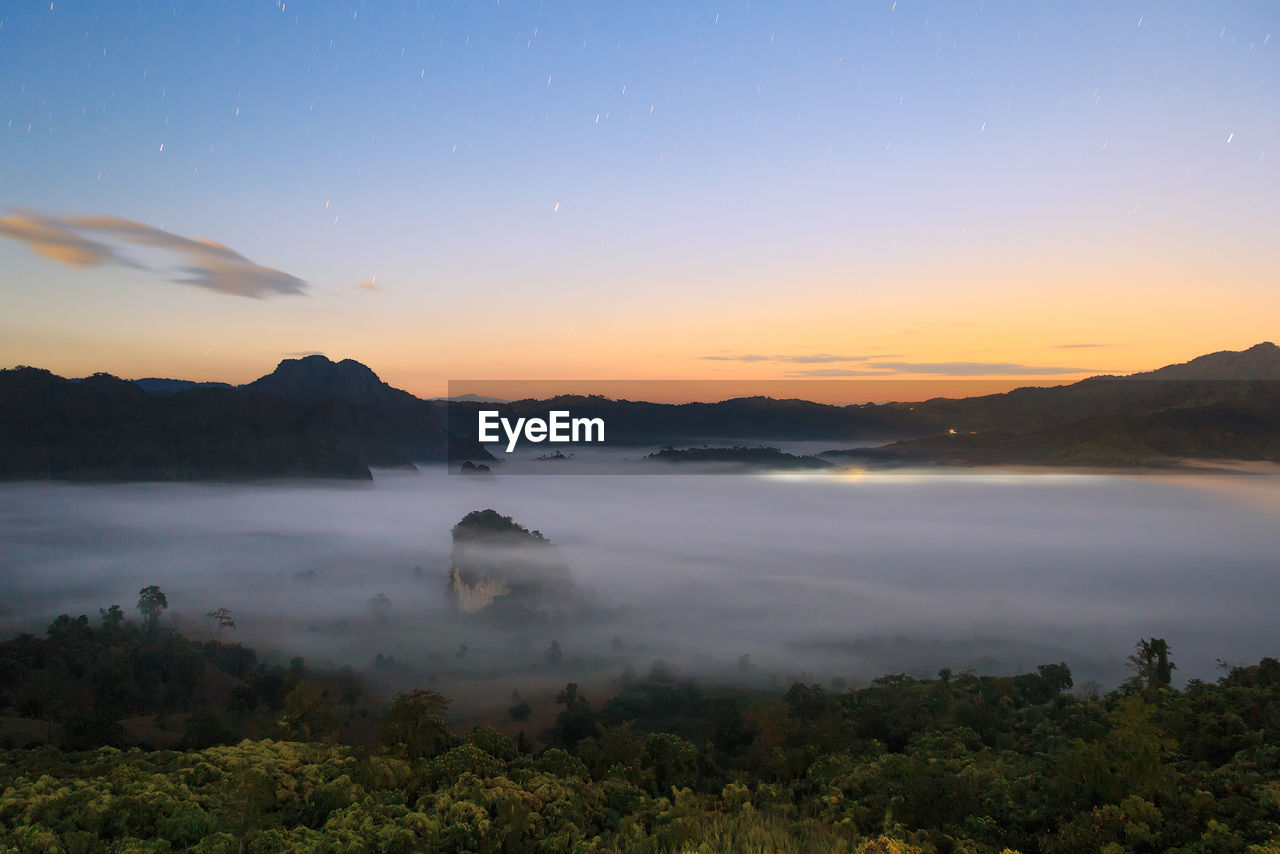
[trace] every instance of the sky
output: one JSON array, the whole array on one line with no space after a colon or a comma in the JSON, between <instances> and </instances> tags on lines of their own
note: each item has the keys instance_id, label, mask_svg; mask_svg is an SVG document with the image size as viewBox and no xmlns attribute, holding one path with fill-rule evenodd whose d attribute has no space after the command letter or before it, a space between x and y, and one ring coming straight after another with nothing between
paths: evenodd
<instances>
[{"instance_id":1,"label":"sky","mask_svg":"<svg viewBox=\"0 0 1280 854\"><path fill-rule=\"evenodd\" d=\"M394 385L428 396L461 379L998 379L1021 385L1138 370L1279 338L1280 107L1276 65L1277 3L760 2L188 3L79 3L57 0L0 7L0 368L28 363L74 377L94 372L244 382L270 371L279 360L313 352L363 361Z\"/></svg>"}]
</instances>

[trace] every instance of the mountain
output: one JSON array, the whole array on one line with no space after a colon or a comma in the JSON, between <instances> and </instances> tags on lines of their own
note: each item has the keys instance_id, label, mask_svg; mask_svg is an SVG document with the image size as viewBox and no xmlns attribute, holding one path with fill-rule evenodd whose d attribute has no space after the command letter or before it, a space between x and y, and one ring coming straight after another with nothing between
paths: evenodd
<instances>
[{"instance_id":1,"label":"mountain","mask_svg":"<svg viewBox=\"0 0 1280 854\"><path fill-rule=\"evenodd\" d=\"M794 399L779 399L757 396L714 402L672 404L612 399L597 395L562 395L551 398L480 404L456 399L448 404L450 432L462 436L476 435L478 410L495 410L506 419L546 417L551 410L568 410L574 417L603 418L607 426L606 439L610 446L640 446L673 444L702 439L804 440L808 439L862 441L928 435L946 427L934 415L911 411L907 404L870 404L841 406Z\"/></svg>"},{"instance_id":2,"label":"mountain","mask_svg":"<svg viewBox=\"0 0 1280 854\"><path fill-rule=\"evenodd\" d=\"M233 388L230 384L218 382L198 382L174 379L149 377L131 380L133 383L145 391L156 394L171 394L191 388Z\"/></svg>"},{"instance_id":3,"label":"mountain","mask_svg":"<svg viewBox=\"0 0 1280 854\"><path fill-rule=\"evenodd\" d=\"M918 402L837 406L804 401L751 397L711 403L661 404L586 396L568 396L487 406L506 418L545 417L550 409L570 410L575 417L604 418L609 445L663 445L711 439L796 440L820 439L841 442L891 442L879 448L836 452L838 456L870 463L1004 463L1148 465L1188 456L1268 460L1279 458L1276 423L1280 408L1280 348L1266 342L1243 351L1216 353L1186 363L1126 377L1100 376L1063 386L1019 388L1006 393L959 399L937 398ZM450 429L458 435L474 435L478 404L450 403Z\"/></svg>"},{"instance_id":4,"label":"mountain","mask_svg":"<svg viewBox=\"0 0 1280 854\"><path fill-rule=\"evenodd\" d=\"M511 402L506 399L481 395L473 393L466 393L450 397L442 397L430 398L434 401L455 402L492 403L506 403Z\"/></svg>"},{"instance_id":5,"label":"mountain","mask_svg":"<svg viewBox=\"0 0 1280 854\"><path fill-rule=\"evenodd\" d=\"M419 400L408 393L392 387L384 382L367 366L349 358L336 363L322 355L310 355L302 358L282 360L273 372L242 387L253 392L277 397L307 405L336 401L358 406L384 407L409 404Z\"/></svg>"},{"instance_id":6,"label":"mountain","mask_svg":"<svg viewBox=\"0 0 1280 854\"><path fill-rule=\"evenodd\" d=\"M1060 387L1018 389L1005 394L917 404L915 409L951 426L935 436L910 438L879 447L831 452L823 456L870 463L901 464L935 463L968 465L1023 464L1119 466L1160 466L1191 458L1280 461L1280 348L1266 341L1243 351L1224 351L1150 371L1119 377L1097 377Z\"/></svg>"},{"instance_id":7,"label":"mountain","mask_svg":"<svg viewBox=\"0 0 1280 854\"><path fill-rule=\"evenodd\" d=\"M336 363L319 354L302 358L282 360L273 372L241 387L245 393L285 400L306 409L316 429L345 437L344 441L372 466L406 466L418 461L494 459L476 440L452 435L446 428L447 404L422 400L381 380L370 368L349 358Z\"/></svg>"},{"instance_id":8,"label":"mountain","mask_svg":"<svg viewBox=\"0 0 1280 854\"><path fill-rule=\"evenodd\" d=\"M33 367L0 371L0 479L179 480L295 477L370 478L368 465L351 450L301 429L302 412L280 400L248 396L230 388L194 388L171 394L151 394L132 382L101 374L74 382Z\"/></svg>"},{"instance_id":9,"label":"mountain","mask_svg":"<svg viewBox=\"0 0 1280 854\"><path fill-rule=\"evenodd\" d=\"M1222 351L1201 356L1184 363L1166 366L1156 370L1130 375L1128 379L1241 381L1250 380L1260 380L1275 381L1280 380L1280 348L1270 342L1262 342L1243 351Z\"/></svg>"},{"instance_id":10,"label":"mountain","mask_svg":"<svg viewBox=\"0 0 1280 854\"><path fill-rule=\"evenodd\" d=\"M370 466L410 466L415 462L456 458L493 459L475 441L451 436L444 428L445 409L382 383L371 370L353 361L333 363L321 356L285 361L271 375L242 387L195 385L175 388L167 383L147 385L98 374L74 382L39 369L25 367L0 371L0 479L183 480L300 477L370 478Z\"/></svg>"},{"instance_id":11,"label":"mountain","mask_svg":"<svg viewBox=\"0 0 1280 854\"><path fill-rule=\"evenodd\" d=\"M889 444L823 455L871 463L1160 465L1184 457L1280 460L1280 348L1265 342L1240 352L1221 352L1127 377L1095 377L1065 386L1020 388L1004 394L903 403L836 406L805 401L750 397L711 403L661 404L582 395L497 403L422 400L387 384L360 362L315 356L283 360L272 373L240 387L155 379L131 382L103 374L72 381L32 367L0 371L0 479L211 479L281 477L370 477L370 466L408 466L418 461L494 459L475 438L477 409L496 408L504 418L543 416L551 409L568 409L577 417L605 418L610 445L661 445L696 439L876 441Z\"/></svg>"}]
</instances>

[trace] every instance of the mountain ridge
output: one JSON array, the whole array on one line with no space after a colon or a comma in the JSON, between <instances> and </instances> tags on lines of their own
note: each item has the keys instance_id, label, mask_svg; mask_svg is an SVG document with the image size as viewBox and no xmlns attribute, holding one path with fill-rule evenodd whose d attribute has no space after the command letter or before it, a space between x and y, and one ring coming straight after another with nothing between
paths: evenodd
<instances>
[{"instance_id":1,"label":"mountain ridge","mask_svg":"<svg viewBox=\"0 0 1280 854\"><path fill-rule=\"evenodd\" d=\"M276 395L288 399L310 404L332 399L358 405L376 405L405 402L409 399L420 400L410 393L390 386L366 365L350 358L334 361L323 355L313 354L306 357L282 359L273 371L239 387L257 392Z\"/></svg>"},{"instance_id":2,"label":"mountain ridge","mask_svg":"<svg viewBox=\"0 0 1280 854\"><path fill-rule=\"evenodd\" d=\"M169 380L138 383L99 373L74 381L42 369L26 367L0 370L0 479L139 480L231 480L285 477L371 479L370 467L412 467L416 461L432 462L454 458L493 459L477 442L447 433L443 408L386 385L370 369L350 359L337 364L323 358L285 361L271 374L242 386Z\"/></svg>"},{"instance_id":3,"label":"mountain ridge","mask_svg":"<svg viewBox=\"0 0 1280 854\"><path fill-rule=\"evenodd\" d=\"M1167 365L1155 370L1126 375L1131 379L1226 380L1280 380L1280 347L1266 340L1241 351L1219 351L1194 358L1186 362Z\"/></svg>"},{"instance_id":4,"label":"mountain ridge","mask_svg":"<svg viewBox=\"0 0 1280 854\"><path fill-rule=\"evenodd\" d=\"M1280 460L1280 348L1269 341L1241 351L1222 351L1133 375L1094 377L1064 386L1023 387L998 395L901 403L836 405L754 396L709 403L661 404L582 395L506 402L424 400L391 386L361 362L315 355L282 360L272 372L240 386L152 378L133 382L102 373L72 381L29 366L0 371L0 479L139 479L182 480L271 477L370 477L370 466L411 466L416 461L493 460L475 436L476 412L482 405L516 417L540 416L552 408L572 408L575 416L605 417L613 444L660 444L695 438L880 441L888 444L838 454L870 463L1032 463L1134 465L1179 455Z\"/></svg>"}]
</instances>

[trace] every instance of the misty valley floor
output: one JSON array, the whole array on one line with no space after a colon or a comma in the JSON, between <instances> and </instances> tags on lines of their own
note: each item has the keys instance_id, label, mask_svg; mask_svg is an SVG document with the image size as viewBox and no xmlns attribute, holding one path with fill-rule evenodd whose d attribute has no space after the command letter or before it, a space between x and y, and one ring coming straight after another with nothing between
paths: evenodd
<instances>
[{"instance_id":1,"label":"misty valley floor","mask_svg":"<svg viewBox=\"0 0 1280 854\"><path fill-rule=\"evenodd\" d=\"M129 608L142 585L159 584L169 596L171 622L189 632L209 632L205 612L224 606L236 616L236 641L327 665L367 668L380 654L398 667L379 671L389 691L423 679L458 698L455 715L506 709L511 689L539 693L573 678L585 684L612 680L628 663L639 670L660 658L690 674L763 684L799 675L864 680L892 671L927 677L943 666L986 673L1020 673L1048 661L1068 661L1078 679L1112 687L1126 676L1123 659L1137 637L1164 636L1178 653L1180 678L1216 676L1218 660L1253 662L1280 649L1280 633L1269 606L1280 594L1273 558L1280 544L1272 479L1216 475L1127 476L1062 473L886 473L861 476L517 476L473 480L432 468L418 473L380 472L372 485L278 483L246 486L175 484L112 485L12 484L0 486L0 568L10 587L0 614L3 632L41 631L57 613L92 613L113 602ZM489 506L548 536L597 606L569 620L511 626L453 614L445 604L451 526L468 511ZM565 652L558 669L549 673L544 652L556 640Z\"/></svg>"}]
</instances>

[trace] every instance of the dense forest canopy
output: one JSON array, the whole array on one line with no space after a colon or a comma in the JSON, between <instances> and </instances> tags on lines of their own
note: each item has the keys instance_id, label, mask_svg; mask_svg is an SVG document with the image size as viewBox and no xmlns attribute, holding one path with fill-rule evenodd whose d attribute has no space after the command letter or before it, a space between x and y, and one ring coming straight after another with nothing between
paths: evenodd
<instances>
[{"instance_id":1,"label":"dense forest canopy","mask_svg":"<svg viewBox=\"0 0 1280 854\"><path fill-rule=\"evenodd\" d=\"M98 618L59 616L42 637L23 635L0 644L0 703L5 715L0 759L0 846L11 851L505 851L1218 852L1280 852L1280 661L1226 667L1220 680L1174 689L1172 651L1163 638L1142 639L1129 659L1133 678L1107 695L1075 687L1067 663L1050 663L1022 675L998 677L943 671L930 680L891 674L854 688L796 683L784 690L762 691L691 682L659 660L643 675L627 669L611 691L589 695L571 682L552 699L554 724L540 731L527 731L528 699L519 699L504 730L482 725L464 733L446 723L449 700L432 690L411 690L379 703L353 674L313 673L302 659L271 665L240 644L187 638L164 624L165 594L152 586L140 591L137 623L119 607L102 608ZM233 614L221 608L207 614L214 634L234 629Z\"/></svg>"}]
</instances>

